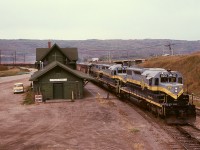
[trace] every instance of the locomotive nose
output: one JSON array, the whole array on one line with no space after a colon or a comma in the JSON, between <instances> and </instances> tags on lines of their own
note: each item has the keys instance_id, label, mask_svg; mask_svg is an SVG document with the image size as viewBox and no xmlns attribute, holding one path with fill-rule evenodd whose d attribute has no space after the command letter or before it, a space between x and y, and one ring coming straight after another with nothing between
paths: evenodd
<instances>
[{"instance_id":1,"label":"locomotive nose","mask_svg":"<svg viewBox=\"0 0 200 150\"><path fill-rule=\"evenodd\" d=\"M179 84L172 84L174 85L170 84L172 85L167 84L167 89L170 94L171 92L171 96L175 99L177 99L183 92L183 86Z\"/></svg>"},{"instance_id":2,"label":"locomotive nose","mask_svg":"<svg viewBox=\"0 0 200 150\"><path fill-rule=\"evenodd\" d=\"M178 87L175 87L174 90L175 93L178 93Z\"/></svg>"},{"instance_id":3,"label":"locomotive nose","mask_svg":"<svg viewBox=\"0 0 200 150\"><path fill-rule=\"evenodd\" d=\"M172 92L176 94L177 94L182 90L182 86L178 85L174 85L173 87L172 85L171 92Z\"/></svg>"}]
</instances>

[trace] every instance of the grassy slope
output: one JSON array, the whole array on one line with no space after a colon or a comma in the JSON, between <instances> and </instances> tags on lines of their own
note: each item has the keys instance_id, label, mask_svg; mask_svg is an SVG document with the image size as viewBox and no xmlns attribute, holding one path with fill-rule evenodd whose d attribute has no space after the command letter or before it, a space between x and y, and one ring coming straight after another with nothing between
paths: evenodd
<instances>
[{"instance_id":1,"label":"grassy slope","mask_svg":"<svg viewBox=\"0 0 200 150\"><path fill-rule=\"evenodd\" d=\"M145 63L141 64L141 66L146 67L158 67L167 69L176 70L182 73L184 78L184 86L185 92L188 84L188 89L189 93L193 93L196 95L200 96L200 89L199 91L200 85L200 52L199 52L188 55L180 56L172 56L153 58L148 60Z\"/></svg>"}]
</instances>

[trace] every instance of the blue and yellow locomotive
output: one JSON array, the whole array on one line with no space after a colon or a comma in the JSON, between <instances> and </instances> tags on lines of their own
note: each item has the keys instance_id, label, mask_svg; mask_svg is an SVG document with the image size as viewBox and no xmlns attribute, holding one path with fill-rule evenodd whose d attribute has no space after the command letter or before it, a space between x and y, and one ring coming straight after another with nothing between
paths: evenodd
<instances>
[{"instance_id":1,"label":"blue and yellow locomotive","mask_svg":"<svg viewBox=\"0 0 200 150\"><path fill-rule=\"evenodd\" d=\"M125 86L121 87L120 90L121 95L129 93L129 99L135 101L147 109L151 111L155 114L164 118L169 123L180 124L193 123L196 118L196 113L195 106L189 102L189 95L183 92L183 78L181 74L177 71L166 70L161 68L145 68L131 67L127 69L127 76L125 82Z\"/></svg>"},{"instance_id":2,"label":"blue and yellow locomotive","mask_svg":"<svg viewBox=\"0 0 200 150\"><path fill-rule=\"evenodd\" d=\"M95 77L97 82L116 94L118 96L124 99L126 99L138 104L146 109L147 109L156 115L161 117L165 119L167 123L174 124L180 124L193 123L196 118L196 112L195 105L190 103L188 94L184 93L183 88L183 78L181 74L177 71L166 70L161 68L150 68L128 67L117 64L112 65L110 64L91 64L89 71L92 76Z\"/></svg>"}]
</instances>

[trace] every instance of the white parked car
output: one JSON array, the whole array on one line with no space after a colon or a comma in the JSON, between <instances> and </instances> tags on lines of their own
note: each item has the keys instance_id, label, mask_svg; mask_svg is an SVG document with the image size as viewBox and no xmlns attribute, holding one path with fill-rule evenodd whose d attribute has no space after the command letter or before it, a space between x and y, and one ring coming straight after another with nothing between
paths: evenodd
<instances>
[{"instance_id":1,"label":"white parked car","mask_svg":"<svg viewBox=\"0 0 200 150\"><path fill-rule=\"evenodd\" d=\"M17 93L23 93L24 92L24 88L23 83L15 83L13 89L14 94Z\"/></svg>"}]
</instances>

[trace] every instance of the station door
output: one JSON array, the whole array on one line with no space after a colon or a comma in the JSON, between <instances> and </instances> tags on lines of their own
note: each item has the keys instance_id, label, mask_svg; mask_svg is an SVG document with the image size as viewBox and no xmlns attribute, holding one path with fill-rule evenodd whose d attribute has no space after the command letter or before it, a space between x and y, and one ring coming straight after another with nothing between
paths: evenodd
<instances>
[{"instance_id":1,"label":"station door","mask_svg":"<svg viewBox=\"0 0 200 150\"><path fill-rule=\"evenodd\" d=\"M64 98L63 87L63 83L54 83L53 86L53 99L63 99Z\"/></svg>"}]
</instances>

